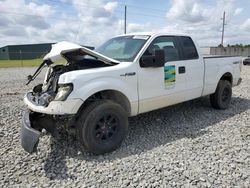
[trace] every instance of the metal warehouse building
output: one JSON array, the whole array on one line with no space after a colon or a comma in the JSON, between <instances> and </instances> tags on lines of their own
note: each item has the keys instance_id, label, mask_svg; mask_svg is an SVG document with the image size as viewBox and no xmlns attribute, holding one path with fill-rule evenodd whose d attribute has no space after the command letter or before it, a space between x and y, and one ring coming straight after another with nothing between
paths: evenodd
<instances>
[{"instance_id":1,"label":"metal warehouse building","mask_svg":"<svg viewBox=\"0 0 250 188\"><path fill-rule=\"evenodd\" d=\"M1 48L0 49L0 60L15 60L30 59L34 59L41 58L47 53L51 50L51 45L55 43L42 43L40 44L33 44L15 45L8 45Z\"/></svg>"},{"instance_id":2,"label":"metal warehouse building","mask_svg":"<svg viewBox=\"0 0 250 188\"><path fill-rule=\"evenodd\" d=\"M0 48L0 60L21 60L36 59L41 58L50 51L53 43L41 43L39 44L32 44L14 45L8 45ZM83 46L92 50L95 48L93 47L87 46Z\"/></svg>"}]
</instances>

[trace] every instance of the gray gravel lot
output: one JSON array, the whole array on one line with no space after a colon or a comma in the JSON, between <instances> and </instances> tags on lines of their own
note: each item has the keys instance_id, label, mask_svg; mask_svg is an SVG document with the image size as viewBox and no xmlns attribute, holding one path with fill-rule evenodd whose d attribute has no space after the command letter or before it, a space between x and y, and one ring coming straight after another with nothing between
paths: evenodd
<instances>
[{"instance_id":1,"label":"gray gravel lot","mask_svg":"<svg viewBox=\"0 0 250 188\"><path fill-rule=\"evenodd\" d=\"M224 111L215 110L211 108L207 97L188 102L130 118L130 127L128 137L119 149L111 153L100 156L95 156L88 153L81 153L78 149L78 143L72 134L62 132L59 137L53 138L45 132L39 143L38 152L31 155L27 153L21 148L19 135L20 129L21 112L25 107L22 101L23 94L35 84L42 81L42 74L36 81L29 86L25 86L25 76L34 72L34 68L18 68L0 69L0 144L0 187L11 187L15 186L28 187L102 187L179 187L250 187L250 66L245 66L242 73L243 83L239 86L234 88L231 108Z\"/></svg>"}]
</instances>

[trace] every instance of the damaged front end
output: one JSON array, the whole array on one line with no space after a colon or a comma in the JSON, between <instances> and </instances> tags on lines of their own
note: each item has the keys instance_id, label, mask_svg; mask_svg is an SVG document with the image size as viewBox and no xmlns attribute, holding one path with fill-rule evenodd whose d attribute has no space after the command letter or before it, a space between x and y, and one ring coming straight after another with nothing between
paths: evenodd
<instances>
[{"instance_id":1,"label":"damaged front end","mask_svg":"<svg viewBox=\"0 0 250 188\"><path fill-rule=\"evenodd\" d=\"M23 112L21 130L21 144L25 151L32 153L36 151L41 133L42 129L46 129L49 133L54 133L55 129L56 129L55 122L52 115L45 114L43 113L39 113L39 107L42 109L46 109L51 101L55 99L57 93L58 87L57 83L58 81L59 73L62 73L62 71L58 71L52 70L52 66L50 65L47 70L44 82L43 84L40 84L34 87L33 90L27 93L24 98L25 103L28 104L29 110ZM33 108L38 108L34 110Z\"/></svg>"},{"instance_id":2,"label":"damaged front end","mask_svg":"<svg viewBox=\"0 0 250 188\"><path fill-rule=\"evenodd\" d=\"M64 73L70 71L70 70L69 66L61 65L50 65L47 70L43 84L36 85L31 92L27 93L26 96L34 105L47 107L51 101L56 100L61 100L62 96L62 88L69 88L69 90L67 90L67 93L64 93L65 96L64 101L66 98L70 93L73 89L73 85L71 83L66 86L66 84L62 85L58 85L59 76Z\"/></svg>"},{"instance_id":3,"label":"damaged front end","mask_svg":"<svg viewBox=\"0 0 250 188\"><path fill-rule=\"evenodd\" d=\"M42 129L45 129L53 134L56 129L56 122L58 121L57 117L62 117L73 119L72 116L75 116L83 103L82 98L71 98L67 97L75 90L73 83L58 83L61 75L71 71L76 71L86 69L90 69L111 66L118 64L118 61L109 58L98 53L78 45L66 42L62 42L54 45L49 53L44 57L43 62L38 68L33 75L29 75L27 85L36 78L43 68L47 68L45 76L44 82L35 86L32 90L25 95L24 102L28 107L28 111L24 112L23 115L21 129L21 145L29 153L36 151L37 146ZM55 64L53 63L59 60L66 60L67 64Z\"/></svg>"},{"instance_id":4,"label":"damaged front end","mask_svg":"<svg viewBox=\"0 0 250 188\"><path fill-rule=\"evenodd\" d=\"M73 83L65 84L58 84L58 80L60 75L68 71L69 71L69 67L64 65L49 65L45 76L44 83L35 86L31 91L26 94L24 98L24 102L28 105L28 110L24 112L22 117L21 134L21 144L25 151L32 153L36 151L40 135L41 137L41 131L44 129L53 135L56 131L56 127L57 115L68 115L67 111L64 111L64 107L70 106L68 107L69 113L74 113L77 111L71 109L76 105L70 101L64 102L73 90ZM82 102L78 100L78 104L82 104ZM78 105L76 109L80 106Z\"/></svg>"}]
</instances>

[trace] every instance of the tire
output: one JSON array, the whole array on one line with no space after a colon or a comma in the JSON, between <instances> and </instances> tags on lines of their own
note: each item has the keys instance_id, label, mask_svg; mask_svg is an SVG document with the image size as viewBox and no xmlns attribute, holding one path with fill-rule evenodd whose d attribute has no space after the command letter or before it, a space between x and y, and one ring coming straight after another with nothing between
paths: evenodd
<instances>
[{"instance_id":1,"label":"tire","mask_svg":"<svg viewBox=\"0 0 250 188\"><path fill-rule=\"evenodd\" d=\"M102 100L100 101L92 102L84 109L79 118L77 122L77 129L78 137L81 147L81 149L89 151L95 154L103 154L114 150L119 147L121 143L127 135L128 129L128 119L127 114L123 108L120 105L109 100Z\"/></svg>"},{"instance_id":2,"label":"tire","mask_svg":"<svg viewBox=\"0 0 250 188\"><path fill-rule=\"evenodd\" d=\"M232 87L231 83L227 80L220 80L217 86L215 93L210 95L210 102L212 107L216 109L221 109L223 110L228 108L231 102L232 92Z\"/></svg>"}]
</instances>

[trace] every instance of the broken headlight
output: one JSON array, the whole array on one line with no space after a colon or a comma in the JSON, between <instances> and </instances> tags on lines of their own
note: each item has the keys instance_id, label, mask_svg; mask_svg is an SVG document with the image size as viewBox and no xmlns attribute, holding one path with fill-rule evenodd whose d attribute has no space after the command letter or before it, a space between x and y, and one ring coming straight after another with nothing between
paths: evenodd
<instances>
[{"instance_id":1,"label":"broken headlight","mask_svg":"<svg viewBox=\"0 0 250 188\"><path fill-rule=\"evenodd\" d=\"M62 101L66 100L69 95L73 90L73 84L63 84L58 86L58 91L56 95L54 100L57 101Z\"/></svg>"}]
</instances>

